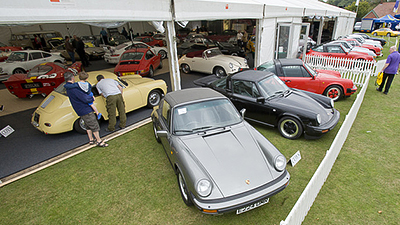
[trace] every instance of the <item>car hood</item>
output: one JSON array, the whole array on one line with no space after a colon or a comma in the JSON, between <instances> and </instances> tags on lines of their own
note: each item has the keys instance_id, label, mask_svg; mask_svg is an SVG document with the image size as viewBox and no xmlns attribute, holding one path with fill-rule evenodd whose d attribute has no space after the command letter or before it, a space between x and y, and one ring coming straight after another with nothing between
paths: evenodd
<instances>
[{"instance_id":1,"label":"car hood","mask_svg":"<svg viewBox=\"0 0 400 225\"><path fill-rule=\"evenodd\" d=\"M253 189L273 180L270 168L262 151L249 130L243 125L236 125L230 129L219 132L214 131L210 134L190 136L189 138L183 138L183 142L191 152L196 160L205 170L209 175L211 179L224 196L226 197Z\"/></svg>"},{"instance_id":2,"label":"car hood","mask_svg":"<svg viewBox=\"0 0 400 225\"><path fill-rule=\"evenodd\" d=\"M208 58L217 62L221 62L228 63L230 62L239 67L245 66L246 65L244 60L246 60L243 58L238 56L226 55L221 54L210 58Z\"/></svg>"},{"instance_id":3,"label":"car hood","mask_svg":"<svg viewBox=\"0 0 400 225\"><path fill-rule=\"evenodd\" d=\"M318 113L321 117L321 124L328 122L333 116L331 107L330 109L324 108L321 104L308 95L306 91L300 91L293 88L291 94L284 96L274 98L270 100L270 103L275 105L275 107L283 109L289 113L293 113L303 117L310 118L310 114L311 115L315 114L315 119Z\"/></svg>"},{"instance_id":4,"label":"car hood","mask_svg":"<svg viewBox=\"0 0 400 225\"><path fill-rule=\"evenodd\" d=\"M316 70L318 73L318 77L322 79L332 79L341 78L341 77L340 73L336 71L326 70L321 70L320 69Z\"/></svg>"}]
</instances>

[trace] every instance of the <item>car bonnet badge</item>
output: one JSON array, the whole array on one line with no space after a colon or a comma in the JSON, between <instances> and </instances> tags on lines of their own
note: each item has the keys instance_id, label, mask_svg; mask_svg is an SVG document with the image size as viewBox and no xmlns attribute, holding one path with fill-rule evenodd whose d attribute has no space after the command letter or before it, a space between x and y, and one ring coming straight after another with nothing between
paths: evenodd
<instances>
[{"instance_id":1,"label":"car bonnet badge","mask_svg":"<svg viewBox=\"0 0 400 225\"><path fill-rule=\"evenodd\" d=\"M249 185L250 183L250 181L249 180L244 181L247 182L245 183Z\"/></svg>"}]
</instances>

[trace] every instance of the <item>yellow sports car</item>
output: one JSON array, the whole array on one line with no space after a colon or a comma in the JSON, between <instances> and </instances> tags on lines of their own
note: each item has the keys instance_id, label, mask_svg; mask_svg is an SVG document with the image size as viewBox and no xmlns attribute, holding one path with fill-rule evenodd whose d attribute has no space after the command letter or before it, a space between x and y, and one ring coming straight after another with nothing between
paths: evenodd
<instances>
[{"instance_id":1,"label":"yellow sports car","mask_svg":"<svg viewBox=\"0 0 400 225\"><path fill-rule=\"evenodd\" d=\"M145 78L138 75L130 75L119 78L113 73L106 71L95 71L91 72L88 72L89 76L88 80L92 85L92 91L95 97L94 104L105 120L108 120L108 114L106 110L106 100L104 97L100 96L95 85L97 84L96 76L101 74L106 78L111 78L117 80L121 85L124 88L123 95L125 103L126 112L130 112L146 105L151 108L159 103L163 95L165 95L167 91L167 84L162 80L156 80L149 78ZM86 133L84 123L75 112L72 107L64 87L65 82L60 85L52 92L47 96L33 114L31 120L32 125L39 130L47 134L56 134L70 131L74 129L80 133Z\"/></svg>"},{"instance_id":2,"label":"yellow sports car","mask_svg":"<svg viewBox=\"0 0 400 225\"><path fill-rule=\"evenodd\" d=\"M400 32L398 31L394 31L389 28L382 28L378 29L372 32L371 34L375 36L379 35L380 36L389 36L387 37L394 36L399 36L400 34Z\"/></svg>"}]
</instances>

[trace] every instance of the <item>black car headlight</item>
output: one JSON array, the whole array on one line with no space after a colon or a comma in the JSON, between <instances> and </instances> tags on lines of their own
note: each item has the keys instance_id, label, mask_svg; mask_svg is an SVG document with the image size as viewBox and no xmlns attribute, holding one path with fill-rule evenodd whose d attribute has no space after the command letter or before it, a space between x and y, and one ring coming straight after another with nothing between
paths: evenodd
<instances>
[{"instance_id":1,"label":"black car headlight","mask_svg":"<svg viewBox=\"0 0 400 225\"><path fill-rule=\"evenodd\" d=\"M279 156L275 157L274 163L275 169L279 171L283 171L285 169L286 165L286 158L282 155L277 155Z\"/></svg>"},{"instance_id":2,"label":"black car headlight","mask_svg":"<svg viewBox=\"0 0 400 225\"><path fill-rule=\"evenodd\" d=\"M203 179L199 181L196 186L196 190L199 195L203 197L210 195L212 188L211 182L209 180Z\"/></svg>"}]
</instances>

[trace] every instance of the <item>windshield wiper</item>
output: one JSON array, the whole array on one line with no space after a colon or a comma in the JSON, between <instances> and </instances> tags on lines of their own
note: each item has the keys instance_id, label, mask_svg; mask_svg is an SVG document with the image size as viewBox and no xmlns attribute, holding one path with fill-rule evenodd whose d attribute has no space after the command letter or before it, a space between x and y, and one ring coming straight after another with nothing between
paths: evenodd
<instances>
[{"instance_id":1,"label":"windshield wiper","mask_svg":"<svg viewBox=\"0 0 400 225\"><path fill-rule=\"evenodd\" d=\"M205 129L211 128L213 126L204 126L202 127L198 127L191 130L193 131Z\"/></svg>"},{"instance_id":2,"label":"windshield wiper","mask_svg":"<svg viewBox=\"0 0 400 225\"><path fill-rule=\"evenodd\" d=\"M293 92L289 89L284 92L284 97L285 97L291 94Z\"/></svg>"},{"instance_id":3,"label":"windshield wiper","mask_svg":"<svg viewBox=\"0 0 400 225\"><path fill-rule=\"evenodd\" d=\"M277 91L272 95L267 98L269 99L280 96L280 95L284 93L283 91Z\"/></svg>"}]
</instances>

